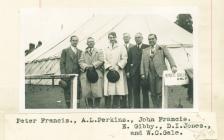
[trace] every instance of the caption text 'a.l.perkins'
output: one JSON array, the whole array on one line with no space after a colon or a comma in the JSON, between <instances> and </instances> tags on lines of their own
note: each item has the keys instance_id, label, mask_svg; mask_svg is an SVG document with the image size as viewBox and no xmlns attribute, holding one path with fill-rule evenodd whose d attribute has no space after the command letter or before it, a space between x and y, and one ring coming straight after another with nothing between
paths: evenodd
<instances>
[{"instance_id":1,"label":"caption text 'a.l.perkins'","mask_svg":"<svg viewBox=\"0 0 224 140\"><path fill-rule=\"evenodd\" d=\"M160 135L183 135L186 129L194 131L205 131L205 130L209 131L211 130L211 126L201 121L192 121L190 118L182 116L176 117L142 117L144 116L136 118L129 119L125 117L83 117L78 119L64 118L48 118L44 117L40 118L16 118L16 124L21 125L38 124L49 125L47 124L54 125L74 125L77 127L82 124L86 125L86 127L94 125L96 127L99 125L106 125L104 126L110 125L112 128L114 123L115 125L116 123L115 130L118 123L119 124L117 129L121 129L121 130L126 132L130 135L136 136L141 135L147 135L151 136Z\"/></svg>"}]
</instances>

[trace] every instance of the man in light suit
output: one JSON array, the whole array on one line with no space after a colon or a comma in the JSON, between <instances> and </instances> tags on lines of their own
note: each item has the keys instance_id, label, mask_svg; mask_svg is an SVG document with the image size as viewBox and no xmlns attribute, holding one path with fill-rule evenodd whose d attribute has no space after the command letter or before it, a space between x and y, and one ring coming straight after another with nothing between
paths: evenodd
<instances>
[{"instance_id":1,"label":"man in light suit","mask_svg":"<svg viewBox=\"0 0 224 140\"><path fill-rule=\"evenodd\" d=\"M80 77L82 93L82 99L87 99L88 107L95 108L95 107L98 108L100 107L100 103L101 97L103 97L103 73L103 65L104 61L103 52L95 48L95 42L94 38L90 37L87 40L87 44L88 46L84 52L82 54L79 60L79 62L81 69ZM87 77L87 71L91 69L95 69L98 75L98 80L95 82L94 83L89 81Z\"/></svg>"},{"instance_id":2,"label":"man in light suit","mask_svg":"<svg viewBox=\"0 0 224 140\"><path fill-rule=\"evenodd\" d=\"M136 45L130 48L128 52L128 63L127 67L128 71L127 76L130 77L132 83L131 90L131 91L134 96L134 107L136 108L140 108L140 88L141 84L140 71L140 67L142 54L142 50L149 47L148 45L142 43L143 39L143 37L141 33L136 33L135 37ZM149 101L147 95L148 97L147 91L143 86L142 90L143 96L143 107L146 107L146 109L149 105Z\"/></svg>"},{"instance_id":3,"label":"man in light suit","mask_svg":"<svg viewBox=\"0 0 224 140\"><path fill-rule=\"evenodd\" d=\"M162 79L163 71L168 69L165 63L165 58L167 59L171 67L172 72L174 72L174 74L177 70L175 63L171 55L166 47L157 45L157 36L154 34L149 34L148 37L148 39L150 47L146 49L143 50L142 57L140 73L141 73L141 79L145 79L149 81L150 88L152 101L153 101L153 105L155 108L159 108L161 107L162 99Z\"/></svg>"},{"instance_id":4,"label":"man in light suit","mask_svg":"<svg viewBox=\"0 0 224 140\"><path fill-rule=\"evenodd\" d=\"M116 108L120 108L121 106L121 101L120 99L128 94L128 90L127 83L126 73L124 69L127 63L127 52L124 46L121 45L117 43L117 37L115 32L111 32L108 34L108 38L109 42L108 46L104 48L104 88L105 104L107 108L109 107ZM118 78L118 80L114 82L110 80L109 81L107 74L111 71L117 71L117 74L118 72L120 78Z\"/></svg>"},{"instance_id":5,"label":"man in light suit","mask_svg":"<svg viewBox=\"0 0 224 140\"><path fill-rule=\"evenodd\" d=\"M71 45L67 48L62 50L60 61L60 68L61 74L79 74L80 72L79 60L81 55L81 50L78 49L77 46L79 40L77 36L76 37L75 35L70 37L70 41ZM67 85L64 89L64 94L67 107L70 108L71 92L71 80L69 79L63 79L67 84ZM80 82L78 78L78 91L77 96L79 100L80 96Z\"/></svg>"}]
</instances>

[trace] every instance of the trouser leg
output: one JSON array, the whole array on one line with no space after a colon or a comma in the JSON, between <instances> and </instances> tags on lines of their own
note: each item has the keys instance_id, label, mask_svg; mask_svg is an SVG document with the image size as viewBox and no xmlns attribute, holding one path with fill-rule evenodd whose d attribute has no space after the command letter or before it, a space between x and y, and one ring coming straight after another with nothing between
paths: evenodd
<instances>
[{"instance_id":1,"label":"trouser leg","mask_svg":"<svg viewBox=\"0 0 224 140\"><path fill-rule=\"evenodd\" d=\"M134 108L140 108L140 77L138 76L136 76L131 79L132 81L132 90L134 97Z\"/></svg>"},{"instance_id":2,"label":"trouser leg","mask_svg":"<svg viewBox=\"0 0 224 140\"><path fill-rule=\"evenodd\" d=\"M140 86L139 88L137 84L136 86L133 87L134 101L134 108L140 108Z\"/></svg>"},{"instance_id":3,"label":"trouser leg","mask_svg":"<svg viewBox=\"0 0 224 140\"><path fill-rule=\"evenodd\" d=\"M65 101L67 108L71 108L71 102L70 104L71 100L70 102L71 98L71 88L70 90L71 85L70 87L71 82L69 81L65 81L67 82L67 86L68 87L64 88L64 95Z\"/></svg>"},{"instance_id":4,"label":"trouser leg","mask_svg":"<svg viewBox=\"0 0 224 140\"><path fill-rule=\"evenodd\" d=\"M158 108L158 100L156 92L156 80L151 78L150 81L150 87L151 97L153 105L153 108Z\"/></svg>"},{"instance_id":5,"label":"trouser leg","mask_svg":"<svg viewBox=\"0 0 224 140\"><path fill-rule=\"evenodd\" d=\"M66 90L65 89L64 94L65 101L67 108L71 108L70 97L70 91Z\"/></svg>"},{"instance_id":6,"label":"trouser leg","mask_svg":"<svg viewBox=\"0 0 224 140\"><path fill-rule=\"evenodd\" d=\"M88 107L93 108L93 99L91 98L87 98L88 106Z\"/></svg>"},{"instance_id":7,"label":"trouser leg","mask_svg":"<svg viewBox=\"0 0 224 140\"><path fill-rule=\"evenodd\" d=\"M152 94L151 96L153 104L153 108L161 108L162 106L162 98L161 93L155 93L157 94Z\"/></svg>"},{"instance_id":8,"label":"trouser leg","mask_svg":"<svg viewBox=\"0 0 224 140\"><path fill-rule=\"evenodd\" d=\"M119 107L120 97L119 95L113 95L113 99L112 108L118 108Z\"/></svg>"},{"instance_id":9,"label":"trouser leg","mask_svg":"<svg viewBox=\"0 0 224 140\"><path fill-rule=\"evenodd\" d=\"M132 84L132 82L130 78L127 79L128 89L128 96L127 94L128 98L128 106L129 108L133 108L134 106L134 104L133 101L134 103L133 98L133 94L132 87L133 89Z\"/></svg>"},{"instance_id":10,"label":"trouser leg","mask_svg":"<svg viewBox=\"0 0 224 140\"><path fill-rule=\"evenodd\" d=\"M120 102L121 108L126 108L127 106L127 95L123 95L122 97L121 95L121 99Z\"/></svg>"},{"instance_id":11,"label":"trouser leg","mask_svg":"<svg viewBox=\"0 0 224 140\"><path fill-rule=\"evenodd\" d=\"M152 104L153 102L153 108L158 108L158 100L157 102L158 99L156 94L151 94Z\"/></svg>"},{"instance_id":12,"label":"trouser leg","mask_svg":"<svg viewBox=\"0 0 224 140\"><path fill-rule=\"evenodd\" d=\"M157 100L157 104L158 108L161 108L162 106L162 78L157 75L156 78L156 90Z\"/></svg>"},{"instance_id":13,"label":"trouser leg","mask_svg":"<svg viewBox=\"0 0 224 140\"><path fill-rule=\"evenodd\" d=\"M80 108L82 106L80 105L81 99L81 93L82 95L81 90L82 92L81 88L81 84L80 77L78 77L77 82L77 108ZM75 93L74 91L73 93Z\"/></svg>"},{"instance_id":14,"label":"trouser leg","mask_svg":"<svg viewBox=\"0 0 224 140\"><path fill-rule=\"evenodd\" d=\"M148 89L146 88L142 88L143 100L143 108L149 108L149 98Z\"/></svg>"},{"instance_id":15,"label":"trouser leg","mask_svg":"<svg viewBox=\"0 0 224 140\"><path fill-rule=\"evenodd\" d=\"M111 108L111 96L105 96L105 107L107 108Z\"/></svg>"},{"instance_id":16,"label":"trouser leg","mask_svg":"<svg viewBox=\"0 0 224 140\"><path fill-rule=\"evenodd\" d=\"M98 97L94 99L96 100L95 101L94 104L95 102L95 107L98 108L100 108L100 103L101 99L102 98Z\"/></svg>"},{"instance_id":17,"label":"trouser leg","mask_svg":"<svg viewBox=\"0 0 224 140\"><path fill-rule=\"evenodd\" d=\"M134 95L134 107L136 108L140 108L140 93L139 92L135 92Z\"/></svg>"},{"instance_id":18,"label":"trouser leg","mask_svg":"<svg viewBox=\"0 0 224 140\"><path fill-rule=\"evenodd\" d=\"M161 108L162 106L162 94L160 93L158 93L157 99L158 97L157 101L158 99L158 108Z\"/></svg>"},{"instance_id":19,"label":"trouser leg","mask_svg":"<svg viewBox=\"0 0 224 140\"><path fill-rule=\"evenodd\" d=\"M133 108L134 106L134 100L133 102L134 99L132 90L128 95L128 106L129 108Z\"/></svg>"}]
</instances>

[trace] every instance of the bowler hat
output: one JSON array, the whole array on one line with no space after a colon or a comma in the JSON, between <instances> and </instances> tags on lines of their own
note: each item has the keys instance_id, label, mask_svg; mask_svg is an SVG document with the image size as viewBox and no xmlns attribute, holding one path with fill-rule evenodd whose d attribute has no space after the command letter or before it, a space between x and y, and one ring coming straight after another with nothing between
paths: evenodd
<instances>
[{"instance_id":1,"label":"bowler hat","mask_svg":"<svg viewBox=\"0 0 224 140\"><path fill-rule=\"evenodd\" d=\"M107 77L108 81L113 83L117 82L120 78L120 77L119 73L115 70L109 70L108 74L107 72Z\"/></svg>"},{"instance_id":2,"label":"bowler hat","mask_svg":"<svg viewBox=\"0 0 224 140\"><path fill-rule=\"evenodd\" d=\"M63 80L60 80L59 82L59 86L63 88L66 88L67 86L67 82Z\"/></svg>"},{"instance_id":3,"label":"bowler hat","mask_svg":"<svg viewBox=\"0 0 224 140\"><path fill-rule=\"evenodd\" d=\"M98 78L98 73L96 71L94 67L92 68L87 69L86 75L89 82L92 83L96 83L97 82L99 77Z\"/></svg>"}]
</instances>

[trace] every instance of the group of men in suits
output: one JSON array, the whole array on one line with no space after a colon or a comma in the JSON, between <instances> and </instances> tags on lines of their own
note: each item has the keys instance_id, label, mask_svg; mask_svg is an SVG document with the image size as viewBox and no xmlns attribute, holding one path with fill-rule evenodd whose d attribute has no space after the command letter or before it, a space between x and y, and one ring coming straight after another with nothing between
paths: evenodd
<instances>
[{"instance_id":1,"label":"group of men in suits","mask_svg":"<svg viewBox=\"0 0 224 140\"><path fill-rule=\"evenodd\" d=\"M93 107L99 107L101 97L108 99L112 98L115 102L109 107L116 108L140 108L141 106L140 94L142 93L143 99L143 108L149 108L149 96L150 94L153 104L153 108L160 108L162 101L162 75L163 71L168 69L165 63L165 58L167 59L171 67L172 72L176 73L177 68L173 59L167 48L163 46L159 46L157 43L157 36L154 34L148 34L148 40L149 44L143 44L143 35L140 33L136 33L135 38L136 45L130 43L131 36L127 33L123 33L124 45L118 45L116 38L117 37L115 32L108 33L109 44L104 51L99 51L98 49L94 48L95 42L94 38L90 37L87 40L87 49L83 52L77 48L78 40L78 36L71 36L70 41L72 45L68 48L63 50L61 55L60 68L62 74L71 74L75 73L80 75L78 81L78 91L78 98L83 98L87 99L87 104ZM95 68L99 77L98 81L94 84L88 81L86 77L86 70ZM115 83L110 83L106 78L106 73L111 69L119 72L121 78ZM65 88L65 97L67 105L69 106L70 87ZM69 86L69 80L67 80Z\"/></svg>"}]
</instances>

